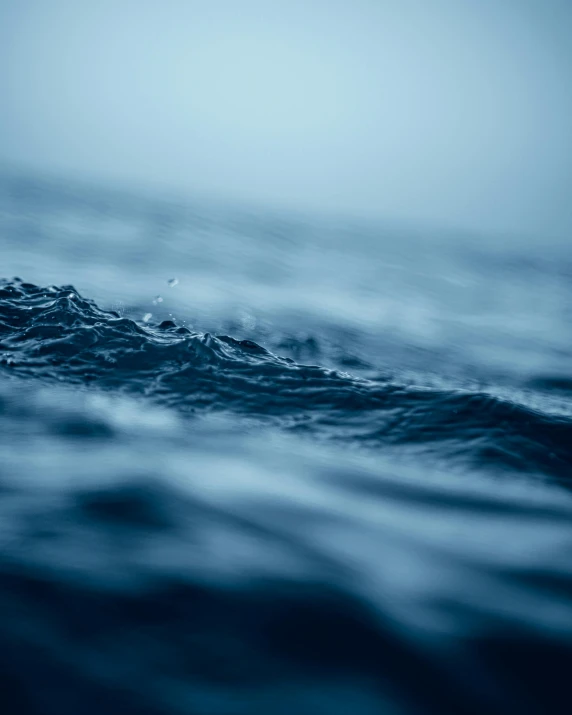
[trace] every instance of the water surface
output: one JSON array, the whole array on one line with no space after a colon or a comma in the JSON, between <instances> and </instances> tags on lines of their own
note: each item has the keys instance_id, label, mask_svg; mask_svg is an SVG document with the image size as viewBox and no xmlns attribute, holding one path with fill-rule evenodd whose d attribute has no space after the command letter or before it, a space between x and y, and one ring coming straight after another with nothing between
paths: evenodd
<instances>
[{"instance_id":1,"label":"water surface","mask_svg":"<svg viewBox=\"0 0 572 715\"><path fill-rule=\"evenodd\" d=\"M190 202L176 202L5 174L0 181L0 232L3 280L0 287L1 686L10 713L222 713L567 713L569 666L572 653L572 375L571 371L572 261L568 246L544 240L475 237L462 233L273 214Z\"/></svg>"}]
</instances>

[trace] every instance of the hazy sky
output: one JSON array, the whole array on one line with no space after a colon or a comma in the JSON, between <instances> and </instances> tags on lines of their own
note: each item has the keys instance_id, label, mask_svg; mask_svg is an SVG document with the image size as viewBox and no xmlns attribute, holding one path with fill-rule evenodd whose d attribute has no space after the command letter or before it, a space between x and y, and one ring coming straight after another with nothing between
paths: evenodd
<instances>
[{"instance_id":1,"label":"hazy sky","mask_svg":"<svg viewBox=\"0 0 572 715\"><path fill-rule=\"evenodd\" d=\"M100 0L0 0L0 160L115 183L126 183L252 202L465 226L478 229L572 235L572 1L564 0Z\"/></svg>"}]
</instances>

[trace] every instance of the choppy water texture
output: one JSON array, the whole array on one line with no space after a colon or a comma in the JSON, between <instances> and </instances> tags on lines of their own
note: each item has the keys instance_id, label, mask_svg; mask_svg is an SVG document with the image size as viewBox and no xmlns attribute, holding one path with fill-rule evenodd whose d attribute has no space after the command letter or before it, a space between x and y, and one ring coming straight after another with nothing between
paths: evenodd
<instances>
[{"instance_id":1,"label":"choppy water texture","mask_svg":"<svg viewBox=\"0 0 572 715\"><path fill-rule=\"evenodd\" d=\"M208 205L179 204L6 175L0 180L0 233L4 279L0 284L0 685L4 712L64 715L81 713L172 714L568 713L572 655L572 375L571 371L572 259L567 245L524 239L483 240L469 236L251 213Z\"/></svg>"}]
</instances>

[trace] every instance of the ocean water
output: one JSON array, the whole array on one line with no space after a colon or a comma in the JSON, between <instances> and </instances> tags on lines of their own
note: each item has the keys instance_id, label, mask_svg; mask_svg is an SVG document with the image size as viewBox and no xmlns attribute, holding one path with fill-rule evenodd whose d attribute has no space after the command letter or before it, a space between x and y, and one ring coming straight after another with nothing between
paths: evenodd
<instances>
[{"instance_id":1,"label":"ocean water","mask_svg":"<svg viewBox=\"0 0 572 715\"><path fill-rule=\"evenodd\" d=\"M569 244L544 237L478 237L466 233L248 210L195 201L180 202L7 173L0 178L0 698L4 713L44 715L185 715L330 715L569 712L572 653L572 255Z\"/></svg>"}]
</instances>

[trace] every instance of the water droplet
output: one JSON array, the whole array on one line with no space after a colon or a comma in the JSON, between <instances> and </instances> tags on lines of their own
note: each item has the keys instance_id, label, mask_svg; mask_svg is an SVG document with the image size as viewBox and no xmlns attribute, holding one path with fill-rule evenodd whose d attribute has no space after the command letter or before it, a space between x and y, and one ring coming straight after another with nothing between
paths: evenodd
<instances>
[{"instance_id":1,"label":"water droplet","mask_svg":"<svg viewBox=\"0 0 572 715\"><path fill-rule=\"evenodd\" d=\"M146 313L143 317L143 321L146 323L152 318L152 313Z\"/></svg>"},{"instance_id":2,"label":"water droplet","mask_svg":"<svg viewBox=\"0 0 572 715\"><path fill-rule=\"evenodd\" d=\"M178 283L179 282L177 278L171 278L173 279L169 279L168 282L169 287L175 287Z\"/></svg>"},{"instance_id":3,"label":"water droplet","mask_svg":"<svg viewBox=\"0 0 572 715\"><path fill-rule=\"evenodd\" d=\"M163 300L162 296L158 295L158 297L157 295L153 301L153 304L158 304L163 302Z\"/></svg>"},{"instance_id":4,"label":"water droplet","mask_svg":"<svg viewBox=\"0 0 572 715\"><path fill-rule=\"evenodd\" d=\"M256 326L257 321L255 317L251 314L246 311L240 311L238 316L243 328L249 330L253 330Z\"/></svg>"}]
</instances>

